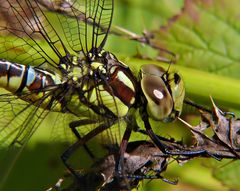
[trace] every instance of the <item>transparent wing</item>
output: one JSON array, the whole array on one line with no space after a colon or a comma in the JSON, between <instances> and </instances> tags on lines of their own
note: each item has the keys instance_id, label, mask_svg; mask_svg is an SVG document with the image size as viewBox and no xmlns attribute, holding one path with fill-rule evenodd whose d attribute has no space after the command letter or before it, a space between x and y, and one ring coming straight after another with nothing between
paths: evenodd
<instances>
[{"instance_id":1,"label":"transparent wing","mask_svg":"<svg viewBox=\"0 0 240 191\"><path fill-rule=\"evenodd\" d=\"M15 144L19 146L20 145L24 145L25 143L34 132L41 122L46 116L49 111L38 108L40 107L35 106L31 103L28 103L24 101L19 99L18 97L10 94L2 94L0 97L0 112L1 116L0 121L1 125L0 130L0 138L1 136L0 142L1 140L0 145L3 146L7 146Z\"/></svg>"},{"instance_id":2,"label":"transparent wing","mask_svg":"<svg viewBox=\"0 0 240 191\"><path fill-rule=\"evenodd\" d=\"M59 104L58 100L53 100L51 109L45 109L41 108L44 101L51 97L52 93L56 91L56 88L55 88L44 97L40 98L34 102L30 103L22 100L32 96L32 92L26 93L16 96L10 93L2 94L0 96L0 115L1 113L0 122L0 186L3 185L8 176L9 173L29 140L43 122L47 129L52 129L54 126L55 131L52 130L52 132L57 134L47 135L51 138L57 137L58 143L65 142L72 142L77 139L72 133L69 128L69 122L77 118L71 114L55 112L55 107ZM49 142L53 141L52 138ZM56 156L57 159L60 156Z\"/></svg>"},{"instance_id":3,"label":"transparent wing","mask_svg":"<svg viewBox=\"0 0 240 191\"><path fill-rule=\"evenodd\" d=\"M2 17L0 25L0 59L6 59L10 61L17 62L25 65L30 64L36 66L42 65L48 68L57 68L60 59L67 54L66 48L63 43L60 36L60 32L56 32L57 29L53 27L52 22L53 24L54 15L51 17L46 15L36 0L0 0L0 14Z\"/></svg>"},{"instance_id":4,"label":"transparent wing","mask_svg":"<svg viewBox=\"0 0 240 191\"><path fill-rule=\"evenodd\" d=\"M47 8L49 10L55 12L62 13L58 15L61 24L64 31L65 36L71 48L76 52L84 51L85 56L89 56L88 52L97 53L101 51L106 41L111 24L112 20L113 12L113 0L59 0L50 2L45 0L38 0L40 4ZM94 52L93 49L96 51L98 52Z\"/></svg>"},{"instance_id":5,"label":"transparent wing","mask_svg":"<svg viewBox=\"0 0 240 191\"><path fill-rule=\"evenodd\" d=\"M60 60L69 53L76 54L82 51L88 57L90 51L94 53L93 50L100 52L105 44L111 24L113 12L113 0L90 0L68 1L61 0L57 1L45 0L0 0L0 14L2 18L0 25L0 47L1 45L0 57L7 60L17 62L24 64L29 64L37 66L41 65L47 68L56 68ZM55 14L46 13L46 9L49 11L59 12L62 14Z\"/></svg>"},{"instance_id":6,"label":"transparent wing","mask_svg":"<svg viewBox=\"0 0 240 191\"><path fill-rule=\"evenodd\" d=\"M1 153L0 160L1 158L0 169L0 186L8 176L8 174L13 166L24 147L30 138L37 129L43 120L44 120L48 113L48 111L40 109L40 108L19 99L15 96L8 94L0 95L0 112L1 116L0 121L1 126L0 129L0 145Z\"/></svg>"},{"instance_id":7,"label":"transparent wing","mask_svg":"<svg viewBox=\"0 0 240 191\"><path fill-rule=\"evenodd\" d=\"M50 141L59 142L61 142L71 144L75 141L76 141L76 138L73 133L69 127L69 123L73 121L78 120L79 118L71 114L61 113L55 113L54 123L51 130Z\"/></svg>"}]
</instances>

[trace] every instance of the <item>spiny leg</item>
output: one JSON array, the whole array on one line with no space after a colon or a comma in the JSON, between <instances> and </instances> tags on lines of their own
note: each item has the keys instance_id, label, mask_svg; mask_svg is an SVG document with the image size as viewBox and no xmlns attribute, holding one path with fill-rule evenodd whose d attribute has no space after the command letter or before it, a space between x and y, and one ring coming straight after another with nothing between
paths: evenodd
<instances>
[{"instance_id":1,"label":"spiny leg","mask_svg":"<svg viewBox=\"0 0 240 191\"><path fill-rule=\"evenodd\" d=\"M78 131L77 132L77 127L93 124L97 122L96 120L88 119L82 119L84 120L79 120L71 122L69 125L69 126L71 129L73 133L79 140L82 139L82 138ZM95 159L95 156L94 155L85 143L84 142L83 146L86 151L91 158L94 159Z\"/></svg>"},{"instance_id":2,"label":"spiny leg","mask_svg":"<svg viewBox=\"0 0 240 191\"><path fill-rule=\"evenodd\" d=\"M125 131L121 142L120 147L117 158L116 163L115 171L117 175L117 178L123 178L124 185L118 185L121 187L126 187L127 190L131 190L130 186L128 184L127 178L124 174L124 153L126 152L127 146L132 130L132 128L128 126L130 125L128 124ZM122 182L120 181L119 181L120 183Z\"/></svg>"},{"instance_id":3,"label":"spiny leg","mask_svg":"<svg viewBox=\"0 0 240 191\"><path fill-rule=\"evenodd\" d=\"M205 107L194 102L188 99L184 99L184 103L193 107L199 110L206 111L204 112L212 113L212 111L210 109L206 108Z\"/></svg>"},{"instance_id":4,"label":"spiny leg","mask_svg":"<svg viewBox=\"0 0 240 191\"><path fill-rule=\"evenodd\" d=\"M116 179L117 178L122 178L123 181L123 184L125 185L119 185L120 187L124 189L131 190L128 179L128 177L125 173L124 164L125 166L125 156L124 156L126 152L128 144L131 134L132 131L135 131L139 129L139 127L137 124L135 116L133 116L129 115L126 119L125 117L126 127L126 129L122 138L119 151L117 154L118 154L118 157L116 161L115 171L117 175ZM118 181L121 183L122 181Z\"/></svg>"},{"instance_id":5,"label":"spiny leg","mask_svg":"<svg viewBox=\"0 0 240 191\"><path fill-rule=\"evenodd\" d=\"M164 178L164 177L160 175L160 173L155 174L157 175L127 175L127 178L131 179L146 180L146 179L151 180L156 179L160 179L165 182L169 184L176 185L177 185L178 181L179 180L170 180L166 178Z\"/></svg>"},{"instance_id":6,"label":"spiny leg","mask_svg":"<svg viewBox=\"0 0 240 191\"><path fill-rule=\"evenodd\" d=\"M151 138L154 143L164 154L169 155L176 155L193 156L206 155L206 154L212 157L217 158L217 157L212 155L212 154L205 150L189 151L184 150L183 152L182 150L176 151L170 151L167 145L164 144L159 138L159 136L154 133L151 127L147 113L145 112L146 113L142 113L142 120L144 121L144 125L146 130L147 135Z\"/></svg>"},{"instance_id":7,"label":"spiny leg","mask_svg":"<svg viewBox=\"0 0 240 191\"><path fill-rule=\"evenodd\" d=\"M100 133L109 128L117 121L115 120L114 120L110 122L109 121L103 124L101 124L97 127L81 138L79 139L73 144L62 154L61 158L64 164L68 169L75 177L79 178L79 176L76 172L71 166L68 162L68 160L76 151L76 150L82 146L91 139L96 136Z\"/></svg>"}]
</instances>

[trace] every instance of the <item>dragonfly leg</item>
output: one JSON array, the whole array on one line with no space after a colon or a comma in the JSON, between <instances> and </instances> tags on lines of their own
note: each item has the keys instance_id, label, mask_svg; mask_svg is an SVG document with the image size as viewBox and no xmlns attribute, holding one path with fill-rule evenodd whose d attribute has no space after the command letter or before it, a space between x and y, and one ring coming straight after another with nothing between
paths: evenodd
<instances>
[{"instance_id":1,"label":"dragonfly leg","mask_svg":"<svg viewBox=\"0 0 240 191\"><path fill-rule=\"evenodd\" d=\"M188 99L184 99L184 103L189 105L199 110L205 111L206 112L211 113L213 112L209 109L196 103L195 103L192 101Z\"/></svg>"},{"instance_id":2,"label":"dragonfly leg","mask_svg":"<svg viewBox=\"0 0 240 191\"><path fill-rule=\"evenodd\" d=\"M77 150L79 148L82 146L91 139L105 130L111 127L116 121L117 120L113 120L112 122L108 121L105 123L101 124L97 127L88 133L86 135L79 139L73 144L62 154L61 158L64 164L67 168L76 178L80 178L79 174L76 172L68 162L68 160Z\"/></svg>"},{"instance_id":3,"label":"dragonfly leg","mask_svg":"<svg viewBox=\"0 0 240 191\"><path fill-rule=\"evenodd\" d=\"M85 119L81 120L73 121L69 124L69 126L74 134L78 139L81 139L81 137L79 133L76 128L82 126L97 123L95 122L99 122L98 121L90 119Z\"/></svg>"},{"instance_id":4,"label":"dragonfly leg","mask_svg":"<svg viewBox=\"0 0 240 191\"><path fill-rule=\"evenodd\" d=\"M131 190L130 185L128 183L127 178L124 174L124 153L126 152L127 146L132 130L129 126L129 124L128 124L123 136L120 146L119 152L117 157L115 171L117 175L116 177L122 179L123 179L123 185L118 185L122 188L126 188L127 190ZM121 183L122 181L120 180L119 182Z\"/></svg>"},{"instance_id":5,"label":"dragonfly leg","mask_svg":"<svg viewBox=\"0 0 240 191\"><path fill-rule=\"evenodd\" d=\"M82 119L84 120L79 120L71 122L69 125L69 126L71 129L74 135L79 139L81 139L82 138L78 131L77 132L77 127L83 126L96 123L97 122L96 120L88 119ZM95 159L95 156L94 155L85 143L84 142L83 146L86 151L91 158L94 159Z\"/></svg>"},{"instance_id":6,"label":"dragonfly leg","mask_svg":"<svg viewBox=\"0 0 240 191\"><path fill-rule=\"evenodd\" d=\"M143 180L149 179L150 180L156 179L160 179L165 182L169 184L176 185L177 185L178 181L179 180L170 180L166 178L164 178L164 177L159 174L161 173L157 173L154 175L128 175L126 176L130 179Z\"/></svg>"},{"instance_id":7,"label":"dragonfly leg","mask_svg":"<svg viewBox=\"0 0 240 191\"><path fill-rule=\"evenodd\" d=\"M159 138L159 136L154 133L149 122L149 120L147 114L143 114L142 117L145 126L146 132L150 138L151 138L154 143L163 153L163 154L170 155L180 155L189 156L193 157L201 155L209 155L209 156L214 158L218 160L219 160L218 157L213 154L209 153L208 151L203 149L201 150L187 150L171 151L168 147L168 146L163 143Z\"/></svg>"}]
</instances>

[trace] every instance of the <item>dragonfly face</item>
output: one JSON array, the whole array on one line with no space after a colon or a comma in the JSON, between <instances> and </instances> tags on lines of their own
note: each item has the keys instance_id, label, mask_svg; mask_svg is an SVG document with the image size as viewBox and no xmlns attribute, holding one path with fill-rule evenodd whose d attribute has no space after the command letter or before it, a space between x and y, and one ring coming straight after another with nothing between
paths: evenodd
<instances>
[{"instance_id":1,"label":"dragonfly face","mask_svg":"<svg viewBox=\"0 0 240 191\"><path fill-rule=\"evenodd\" d=\"M141 69L141 86L143 93L147 100L147 109L149 116L156 120L160 120L166 122L170 122L180 115L182 108L185 92L184 85L182 80L180 76L176 73L168 73L162 68L158 66L154 65L144 65Z\"/></svg>"}]
</instances>

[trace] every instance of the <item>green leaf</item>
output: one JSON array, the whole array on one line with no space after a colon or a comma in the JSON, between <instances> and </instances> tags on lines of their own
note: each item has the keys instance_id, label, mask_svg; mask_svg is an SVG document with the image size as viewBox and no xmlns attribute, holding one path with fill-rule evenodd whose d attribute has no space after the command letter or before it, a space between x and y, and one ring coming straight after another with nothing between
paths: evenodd
<instances>
[{"instance_id":1,"label":"green leaf","mask_svg":"<svg viewBox=\"0 0 240 191\"><path fill-rule=\"evenodd\" d=\"M240 46L240 26L238 21L239 15L239 9L240 3L238 0L204 1L205 0L194 1L186 0L182 12L170 19L167 25L161 27L161 29L154 31L155 37L152 42L177 54L178 58L178 64L185 66L202 70L221 75L237 78L240 76L240 56L239 52Z\"/></svg>"},{"instance_id":2,"label":"green leaf","mask_svg":"<svg viewBox=\"0 0 240 191\"><path fill-rule=\"evenodd\" d=\"M232 189L239 189L240 187L239 176L240 166L240 162L237 160L225 160L220 162L212 161L209 164L208 162L208 167L212 168L213 170L213 177L214 177L222 182L223 185L228 187Z\"/></svg>"}]
</instances>

